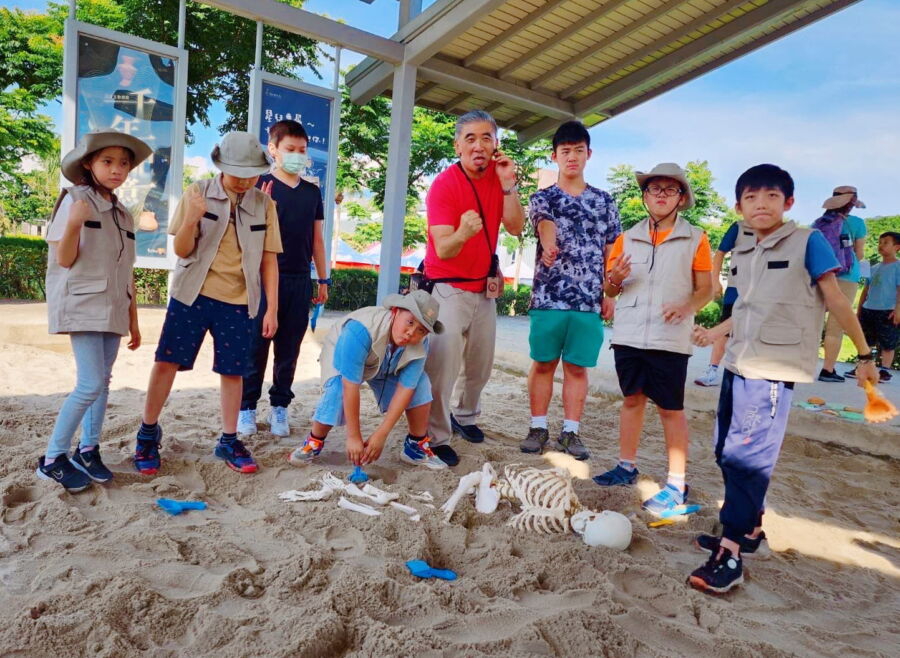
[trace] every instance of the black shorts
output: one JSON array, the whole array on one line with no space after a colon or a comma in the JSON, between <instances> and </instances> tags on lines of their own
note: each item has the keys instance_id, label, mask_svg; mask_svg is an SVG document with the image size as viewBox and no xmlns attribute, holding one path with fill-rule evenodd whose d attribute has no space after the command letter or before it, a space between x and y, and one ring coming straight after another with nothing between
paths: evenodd
<instances>
[{"instance_id":1,"label":"black shorts","mask_svg":"<svg viewBox=\"0 0 900 658\"><path fill-rule=\"evenodd\" d=\"M720 323L725 321L732 317L732 315L734 304L723 304L720 316Z\"/></svg>"},{"instance_id":2,"label":"black shorts","mask_svg":"<svg viewBox=\"0 0 900 658\"><path fill-rule=\"evenodd\" d=\"M869 346L876 346L885 350L892 350L896 348L900 339L900 331L890 318L891 310L874 310L863 307L860 311L860 323Z\"/></svg>"},{"instance_id":3,"label":"black shorts","mask_svg":"<svg viewBox=\"0 0 900 658\"><path fill-rule=\"evenodd\" d=\"M661 350L647 350L621 345L613 345L616 370L622 392L626 396L642 393L652 400L660 409L671 410L684 410L684 395L689 355Z\"/></svg>"}]
</instances>

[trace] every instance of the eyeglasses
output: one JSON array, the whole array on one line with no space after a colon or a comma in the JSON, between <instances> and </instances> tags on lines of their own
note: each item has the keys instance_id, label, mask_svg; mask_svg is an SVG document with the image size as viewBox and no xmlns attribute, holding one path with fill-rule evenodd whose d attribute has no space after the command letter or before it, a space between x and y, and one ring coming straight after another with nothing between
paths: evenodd
<instances>
[{"instance_id":1,"label":"eyeglasses","mask_svg":"<svg viewBox=\"0 0 900 658\"><path fill-rule=\"evenodd\" d=\"M655 184L651 184L644 190L652 196L657 196L661 194L667 197L674 197L683 193L682 189L678 187L666 187L664 188Z\"/></svg>"}]
</instances>

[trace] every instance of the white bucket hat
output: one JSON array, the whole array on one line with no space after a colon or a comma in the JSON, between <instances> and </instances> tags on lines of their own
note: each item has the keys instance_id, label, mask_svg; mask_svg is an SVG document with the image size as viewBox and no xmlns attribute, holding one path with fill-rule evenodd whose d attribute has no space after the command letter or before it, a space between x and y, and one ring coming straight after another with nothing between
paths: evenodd
<instances>
[{"instance_id":1,"label":"white bucket hat","mask_svg":"<svg viewBox=\"0 0 900 658\"><path fill-rule=\"evenodd\" d=\"M693 207L695 200L690 184L683 169L678 165L674 163L662 163L657 165L649 172L644 172L636 171L635 175L640 188L644 191L645 182L650 179L658 177L663 177L672 179L678 181L681 185L685 195L685 202L680 209L687 209Z\"/></svg>"},{"instance_id":2,"label":"white bucket hat","mask_svg":"<svg viewBox=\"0 0 900 658\"><path fill-rule=\"evenodd\" d=\"M271 159L261 145L257 137L249 133L240 131L234 131L225 135L220 144L216 145L211 154L211 158L216 167L224 173L240 178L251 178L267 173L271 166Z\"/></svg>"},{"instance_id":3,"label":"white bucket hat","mask_svg":"<svg viewBox=\"0 0 900 658\"><path fill-rule=\"evenodd\" d=\"M857 188L853 186L839 186L833 189L832 196L825 200L822 206L825 209L834 210L845 206L852 201L855 208L865 208L866 206L862 201L858 199L857 193Z\"/></svg>"},{"instance_id":4,"label":"white bucket hat","mask_svg":"<svg viewBox=\"0 0 900 658\"><path fill-rule=\"evenodd\" d=\"M439 334L444 331L444 326L438 319L440 305L432 295L421 289L417 289L405 295L397 294L388 295L383 302L384 308L400 308L410 311L418 321L422 324L432 333Z\"/></svg>"},{"instance_id":5,"label":"white bucket hat","mask_svg":"<svg viewBox=\"0 0 900 658\"><path fill-rule=\"evenodd\" d=\"M115 130L102 130L88 133L82 136L77 146L62 158L61 171L66 178L73 183L80 184L84 178L85 171L82 165L84 158L104 148L113 147L122 147L131 151L134 157L131 165L132 170L146 159L152 155L153 151L145 142L138 138Z\"/></svg>"}]
</instances>

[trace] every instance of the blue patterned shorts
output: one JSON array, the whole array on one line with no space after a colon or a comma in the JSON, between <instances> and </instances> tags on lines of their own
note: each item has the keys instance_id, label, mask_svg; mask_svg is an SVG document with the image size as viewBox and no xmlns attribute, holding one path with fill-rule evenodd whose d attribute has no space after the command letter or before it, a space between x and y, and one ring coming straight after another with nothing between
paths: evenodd
<instances>
[{"instance_id":1,"label":"blue patterned shorts","mask_svg":"<svg viewBox=\"0 0 900 658\"><path fill-rule=\"evenodd\" d=\"M254 327L253 320L249 317L248 306L231 304L212 299L201 295L189 306L171 298L155 355L155 361L178 363L180 371L192 369L207 331L212 334L214 347L213 371L222 375L244 375L250 363L251 334Z\"/></svg>"}]
</instances>

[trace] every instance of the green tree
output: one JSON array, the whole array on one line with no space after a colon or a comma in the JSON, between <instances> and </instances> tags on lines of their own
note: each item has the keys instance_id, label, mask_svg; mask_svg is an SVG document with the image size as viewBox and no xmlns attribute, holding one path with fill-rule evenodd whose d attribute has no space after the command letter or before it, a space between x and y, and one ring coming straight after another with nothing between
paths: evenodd
<instances>
[{"instance_id":1,"label":"green tree","mask_svg":"<svg viewBox=\"0 0 900 658\"><path fill-rule=\"evenodd\" d=\"M338 179L346 184L353 183L372 192L376 208L383 210L388 163L387 159L391 109L390 99L379 96L364 105L356 105L350 100L348 88L344 87L341 114L341 131L339 149ZM417 106L413 113L411 136L412 143L407 190L407 209L411 210L420 202L426 179L438 173L454 155L453 138L456 117Z\"/></svg>"},{"instance_id":2,"label":"green tree","mask_svg":"<svg viewBox=\"0 0 900 658\"><path fill-rule=\"evenodd\" d=\"M357 249L363 249L382 240L383 230L383 224L379 221L370 221L358 224L353 233L345 233L342 237L352 246ZM418 215L412 214L406 217L404 221L403 248L407 249L424 244L427 238L426 231L426 219Z\"/></svg>"}]
</instances>

